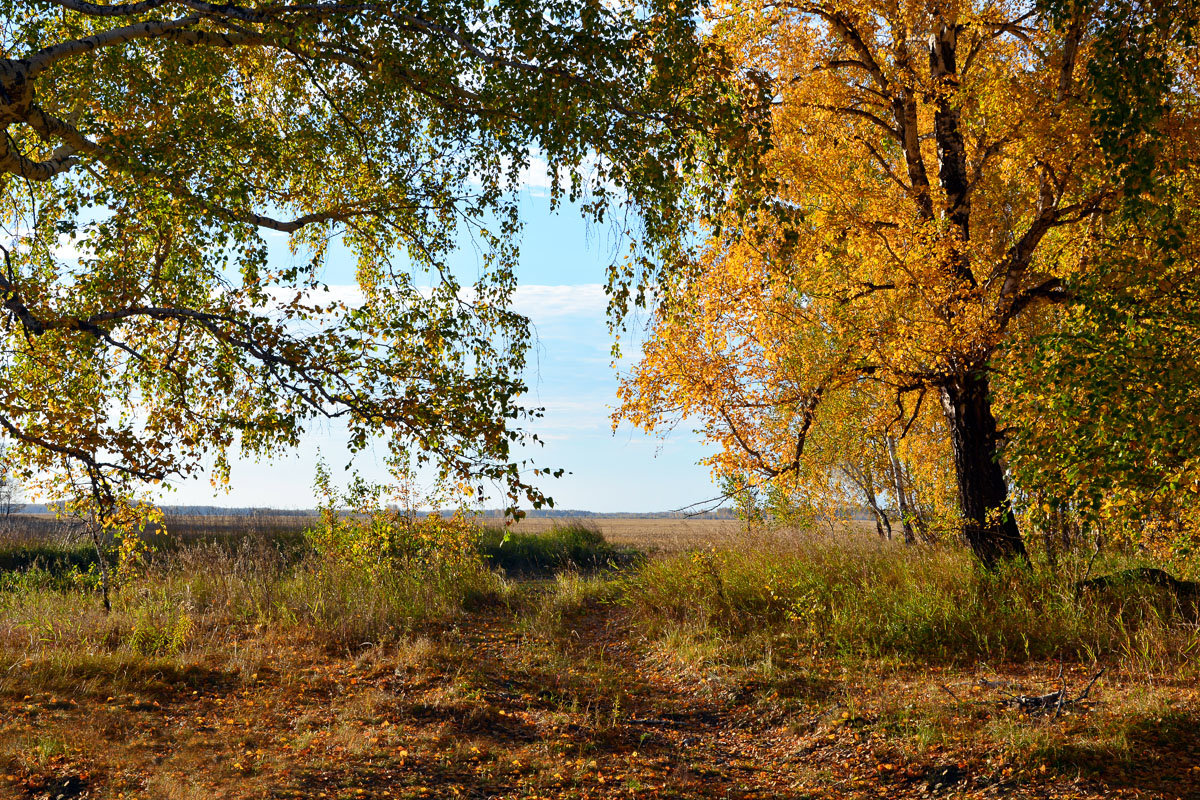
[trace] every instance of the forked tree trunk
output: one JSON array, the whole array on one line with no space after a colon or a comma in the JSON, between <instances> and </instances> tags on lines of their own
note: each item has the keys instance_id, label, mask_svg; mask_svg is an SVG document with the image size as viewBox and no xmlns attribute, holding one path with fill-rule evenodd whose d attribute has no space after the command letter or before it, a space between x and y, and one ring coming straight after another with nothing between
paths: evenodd
<instances>
[{"instance_id":1,"label":"forked tree trunk","mask_svg":"<svg viewBox=\"0 0 1200 800\"><path fill-rule=\"evenodd\" d=\"M843 468L843 474L862 491L873 514L877 533L881 539L892 540L891 522L886 513L879 505L873 473L869 467L859 470L848 466Z\"/></svg>"},{"instance_id":2,"label":"forked tree trunk","mask_svg":"<svg viewBox=\"0 0 1200 800\"><path fill-rule=\"evenodd\" d=\"M901 518L902 529L904 534L905 544L910 545L915 544L916 538L913 527L914 515L908 499L908 495L905 485L905 476L896 453L895 441L889 434L886 438L886 445L893 481L893 485Z\"/></svg>"},{"instance_id":3,"label":"forked tree trunk","mask_svg":"<svg viewBox=\"0 0 1200 800\"><path fill-rule=\"evenodd\" d=\"M942 391L943 406L949 427L961 507L965 520L965 535L975 555L989 569L1003 559L1027 556L1009 501L1006 481L998 459L997 426L990 407L989 386L986 374L981 371L973 371L946 384Z\"/></svg>"}]
</instances>

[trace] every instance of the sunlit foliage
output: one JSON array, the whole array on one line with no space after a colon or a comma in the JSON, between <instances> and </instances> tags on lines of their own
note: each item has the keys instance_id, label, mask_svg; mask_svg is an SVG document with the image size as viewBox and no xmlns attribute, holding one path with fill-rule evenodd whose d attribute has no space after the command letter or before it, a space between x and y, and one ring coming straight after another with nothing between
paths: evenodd
<instances>
[{"instance_id":1,"label":"sunlit foliage","mask_svg":"<svg viewBox=\"0 0 1200 800\"><path fill-rule=\"evenodd\" d=\"M520 401L528 321L509 310L520 229L516 193L525 170L549 170L553 202L576 198L592 218L637 205L626 221L654 239L675 229L673 166L722 172L733 164L691 135L700 117L740 124L742 96L719 53L701 45L690 3L625 6L578 0L558 2L267 2L5 0L0 6L0 217L5 232L0 277L4 329L0 427L16 445L27 474L51 494L82 498L82 513L113 517L114 504L151 484L211 469L217 483L228 481L231 452L264 457L296 444L313 419L342 419L355 449L381 436L479 491L498 484L512 503L547 501L509 451L536 412ZM325 273L336 247L353 257L358 288L350 294L327 292ZM269 236L289 245L291 259L268 259Z\"/></svg>"},{"instance_id":2,"label":"sunlit foliage","mask_svg":"<svg viewBox=\"0 0 1200 800\"><path fill-rule=\"evenodd\" d=\"M757 215L716 225L700 258L663 269L659 304L642 361L624 384L622 415L646 427L689 416L721 450L713 462L718 472L757 474L760 480L816 487L830 478L822 441L852 441L860 459L881 436L916 440L926 459L953 463L958 507L968 540L982 561L1024 553L1001 460L1007 430L1025 424L1021 417L996 421L991 384L1000 348L1053 327L1054 309L1080 297L1074 288L1092 280L1114 235L1114 216L1148 183L1113 165L1123 152L1114 145L1102 92L1113 73L1095 58L1113 52L1107 17L1089 4L1065 4L1053 13L1027 3L950 3L872 2L727 3L716 15L715 36L775 83L773 149L767 160L767 200ZM1169 46L1171 101L1127 124L1158 153L1192 153L1196 134L1192 53ZM872 414L847 396L872 398Z\"/></svg>"}]
</instances>

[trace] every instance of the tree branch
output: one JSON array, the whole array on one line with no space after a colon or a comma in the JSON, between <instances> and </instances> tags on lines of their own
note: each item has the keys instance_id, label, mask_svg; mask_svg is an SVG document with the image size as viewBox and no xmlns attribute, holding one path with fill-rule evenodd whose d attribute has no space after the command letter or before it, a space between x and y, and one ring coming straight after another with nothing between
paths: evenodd
<instances>
[{"instance_id":1,"label":"tree branch","mask_svg":"<svg viewBox=\"0 0 1200 800\"><path fill-rule=\"evenodd\" d=\"M60 174L69 170L79 162L72 147L58 147L48 159L41 161L30 159L16 150L12 138L5 132L0 138L0 174L8 173L30 180L41 182L48 181Z\"/></svg>"},{"instance_id":2,"label":"tree branch","mask_svg":"<svg viewBox=\"0 0 1200 800\"><path fill-rule=\"evenodd\" d=\"M1003 318L1005 323L1019 315L1027 307L1038 300L1055 303L1070 301L1075 296L1065 288L1062 281L1057 278L1050 278L1042 283L1019 292L1009 306Z\"/></svg>"},{"instance_id":3,"label":"tree branch","mask_svg":"<svg viewBox=\"0 0 1200 800\"><path fill-rule=\"evenodd\" d=\"M843 114L867 120L884 131L899 142L903 142L902 133L890 125L880 117L868 111L862 109L822 104L805 104L801 107L812 108L838 114Z\"/></svg>"},{"instance_id":4,"label":"tree branch","mask_svg":"<svg viewBox=\"0 0 1200 800\"><path fill-rule=\"evenodd\" d=\"M137 2L112 5L102 5L82 0L51 0L56 4L68 10L94 17L134 16L155 10L166 4L171 0L144 0Z\"/></svg>"},{"instance_id":5,"label":"tree branch","mask_svg":"<svg viewBox=\"0 0 1200 800\"><path fill-rule=\"evenodd\" d=\"M27 65L26 80L31 80L47 68L64 59L112 46L138 40L156 38L196 25L201 20L198 15L168 20L141 22L112 29L79 39L62 42L42 48L30 55L26 61Z\"/></svg>"}]
</instances>

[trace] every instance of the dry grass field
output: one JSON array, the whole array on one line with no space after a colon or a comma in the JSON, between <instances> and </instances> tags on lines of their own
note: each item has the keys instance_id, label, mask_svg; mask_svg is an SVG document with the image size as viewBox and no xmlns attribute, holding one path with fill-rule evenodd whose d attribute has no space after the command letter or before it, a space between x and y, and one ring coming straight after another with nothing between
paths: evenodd
<instances>
[{"instance_id":1,"label":"dry grass field","mask_svg":"<svg viewBox=\"0 0 1200 800\"><path fill-rule=\"evenodd\" d=\"M630 546L654 553L682 552L692 548L722 547L753 539L761 534L747 531L745 523L737 520L622 516L606 517L529 517L512 525L511 530L523 533L541 533L555 527L582 525L599 529L608 541L619 546ZM167 521L168 534L161 543L170 543L219 540L268 539L298 535L316 520L314 516L264 513L247 515L171 515ZM0 531L0 543L40 542L55 538L59 527L49 515L28 516ZM500 520L485 518L484 523L491 527L502 528Z\"/></svg>"},{"instance_id":2,"label":"dry grass field","mask_svg":"<svg viewBox=\"0 0 1200 800\"><path fill-rule=\"evenodd\" d=\"M541 533L554 527L575 524L593 527L601 531L606 539L615 545L636 547L649 553L676 553L695 548L722 547L734 544L747 538L746 524L736 520L685 518L651 518L631 517L527 518L512 526L515 532Z\"/></svg>"},{"instance_id":3,"label":"dry grass field","mask_svg":"<svg viewBox=\"0 0 1200 800\"><path fill-rule=\"evenodd\" d=\"M110 615L78 573L0 569L0 795L13 799L404 798L1157 798L1200 798L1200 704L1196 610L1146 586L1128 586L1080 595L1071 589L1085 562L986 574L955 548L907 548L858 534L746 533L738 523L709 520L596 519L610 543L564 521L528 520L504 546L526 557L556 538L594 551L598 572L572 567L505 576L484 562L400 564L369 574L318 563L297 547L297 521L262 521L238 540L233 522L202 518L175 522L183 544L163 552L118 593ZM1064 703L1023 710L1014 698L1063 690ZM1130 565L1129 555L1110 554L1095 566L1097 573ZM647 558L617 558L635 546Z\"/></svg>"}]
</instances>

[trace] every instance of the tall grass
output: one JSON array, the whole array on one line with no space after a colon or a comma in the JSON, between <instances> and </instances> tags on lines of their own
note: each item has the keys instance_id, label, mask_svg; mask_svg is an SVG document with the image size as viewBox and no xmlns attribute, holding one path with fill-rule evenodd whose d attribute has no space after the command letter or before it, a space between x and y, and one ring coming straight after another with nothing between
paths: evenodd
<instances>
[{"instance_id":1,"label":"tall grass","mask_svg":"<svg viewBox=\"0 0 1200 800\"><path fill-rule=\"evenodd\" d=\"M967 552L959 549L932 549L815 539L761 542L737 549L697 551L651 562L628 583L623 597L637 623L679 652L687 650L713 658L754 660L767 650L824 657L907 659L948 663L1055 658L1082 661L1117 659L1136 669L1160 670L1191 662L1200 644L1194 610L1153 587L1131 585L1080 594L1075 587L1083 568L1051 571L1043 566L1014 565L993 573L979 568Z\"/></svg>"},{"instance_id":2,"label":"tall grass","mask_svg":"<svg viewBox=\"0 0 1200 800\"><path fill-rule=\"evenodd\" d=\"M610 546L595 529L569 525L541 535L519 534L502 543L500 533L456 530L462 536L433 538L414 557L362 561L297 539L294 530L272 538L260 529L237 531L223 525L214 537L197 526L187 538L151 552L142 575L117 593L111 616L95 610L94 551L89 545L16 543L0 550L0 652L30 656L67 653L165 657L199 656L219 650L250 628L318 641L333 647L351 647L397 639L425 625L447 623L467 610L507 593L503 577L493 568L500 566L520 574L561 569L583 571L613 564L629 555ZM442 552L442 540L454 545Z\"/></svg>"},{"instance_id":3,"label":"tall grass","mask_svg":"<svg viewBox=\"0 0 1200 800\"><path fill-rule=\"evenodd\" d=\"M668 654L695 664L757 664L809 658L874 659L920 663L966 664L1061 659L1079 662L1102 661L1152 673L1194 669L1200 641L1195 609L1155 587L1133 584L1080 593L1075 589L1086 563L1065 561L1057 572L1040 565L989 572L979 569L967 552L952 548L910 548L864 540L794 536L745 541L739 546L669 555L621 572L560 579L554 592L575 600L538 605L546 626L597 598L621 605L630 623ZM486 530L478 543L441 562L429 555L367 568L261 538L182 546L149 562L145 576L120 591L111 616L101 614L82 563L52 561L50 550L0 575L0 654L12 659L50 656L200 658L218 653L249 630L346 649L403 638L426 626L449 624L480 604L512 600L516 596L496 566L518 575L565 569L571 574L623 563L632 555L610 546L596 530L574 526L536 535L515 535L502 542L502 533ZM1095 567L1094 575L1129 565L1118 558Z\"/></svg>"},{"instance_id":4,"label":"tall grass","mask_svg":"<svg viewBox=\"0 0 1200 800\"><path fill-rule=\"evenodd\" d=\"M158 658L161 669L203 662L220 665L237 653L241 642L273 636L282 641L308 641L343 651L403 639L428 624L448 624L472 606L498 596L503 582L478 559L461 563L452 570L390 568L368 572L325 563L311 555L297 561L280 549L261 541L234 549L212 543L178 549L169 560L156 561L136 583L125 586L115 597L112 614L104 614L95 595L85 587L66 587L25 577L0 590L0 663L42 662L61 679L96 669L109 673Z\"/></svg>"}]
</instances>

